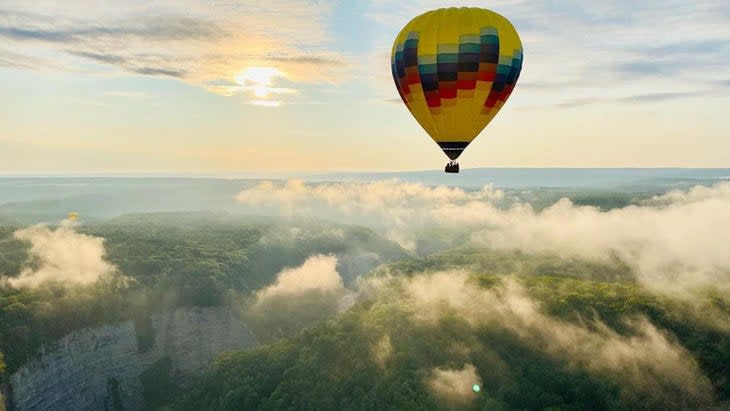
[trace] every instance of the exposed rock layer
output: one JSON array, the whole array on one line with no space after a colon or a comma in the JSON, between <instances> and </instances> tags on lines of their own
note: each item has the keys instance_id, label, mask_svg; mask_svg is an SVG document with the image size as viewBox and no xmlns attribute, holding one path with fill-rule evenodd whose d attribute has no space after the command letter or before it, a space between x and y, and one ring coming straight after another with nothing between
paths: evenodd
<instances>
[{"instance_id":1,"label":"exposed rock layer","mask_svg":"<svg viewBox=\"0 0 730 411\"><path fill-rule=\"evenodd\" d=\"M224 351L255 346L257 342L249 328L227 308L218 307L202 308L180 308L174 312L153 316L143 328L131 321L75 331L45 348L39 357L26 364L11 376L13 404L18 411L63 410L139 410L144 406L143 389L140 375L162 359L169 358L172 365L170 376L173 383L183 387L191 382L193 377L205 369L217 355Z\"/></svg>"}]
</instances>

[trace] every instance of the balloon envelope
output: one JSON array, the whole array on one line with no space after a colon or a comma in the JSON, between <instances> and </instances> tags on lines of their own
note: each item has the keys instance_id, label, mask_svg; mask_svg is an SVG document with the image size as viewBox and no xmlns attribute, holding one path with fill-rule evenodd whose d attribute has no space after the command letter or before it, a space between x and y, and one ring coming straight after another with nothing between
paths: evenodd
<instances>
[{"instance_id":1,"label":"balloon envelope","mask_svg":"<svg viewBox=\"0 0 730 411\"><path fill-rule=\"evenodd\" d=\"M518 34L510 22L500 15L489 10L477 8L450 8L430 11L414 18L401 30L394 43L392 51L392 74L401 98L415 118L452 161L458 158L464 150L490 122L508 99L521 72L523 56L522 45Z\"/></svg>"}]
</instances>

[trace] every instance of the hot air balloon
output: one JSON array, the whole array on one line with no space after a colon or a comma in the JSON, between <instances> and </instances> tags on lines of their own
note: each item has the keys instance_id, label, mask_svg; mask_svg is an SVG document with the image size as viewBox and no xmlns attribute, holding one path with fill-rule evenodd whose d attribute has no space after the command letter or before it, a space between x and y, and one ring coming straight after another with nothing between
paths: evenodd
<instances>
[{"instance_id":1,"label":"hot air balloon","mask_svg":"<svg viewBox=\"0 0 730 411\"><path fill-rule=\"evenodd\" d=\"M391 59L393 77L400 96L409 110L419 123L450 159L444 171L458 173L459 167L456 161L465 149L492 120L510 96L521 72L523 57L521 40L511 23L504 17L490 10L478 8L449 8L429 11L411 20L401 31L394 42Z\"/></svg>"}]
</instances>

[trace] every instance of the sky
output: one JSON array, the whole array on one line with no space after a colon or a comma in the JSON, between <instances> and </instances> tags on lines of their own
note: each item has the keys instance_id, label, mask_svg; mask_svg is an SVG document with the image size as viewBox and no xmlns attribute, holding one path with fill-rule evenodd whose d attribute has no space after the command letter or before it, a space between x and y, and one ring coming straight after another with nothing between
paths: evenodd
<instances>
[{"instance_id":1,"label":"sky","mask_svg":"<svg viewBox=\"0 0 730 411\"><path fill-rule=\"evenodd\" d=\"M693 2L670 0L453 1L339 0L152 0L102 1L1 0L0 13L0 172L151 172L326 171L333 170L392 171L442 168L447 159L398 99L390 72L390 52L395 36L410 19L430 9L451 6L476 6L490 8L511 20L523 41L525 61L521 77L507 105L459 159L464 167L730 167L730 123L726 118L730 100L730 4L726 0Z\"/></svg>"}]
</instances>

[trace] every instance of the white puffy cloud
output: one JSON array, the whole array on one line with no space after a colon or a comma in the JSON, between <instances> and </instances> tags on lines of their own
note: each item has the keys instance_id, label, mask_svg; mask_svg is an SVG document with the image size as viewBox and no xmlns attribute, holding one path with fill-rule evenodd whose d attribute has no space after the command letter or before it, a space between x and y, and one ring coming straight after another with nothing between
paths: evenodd
<instances>
[{"instance_id":1,"label":"white puffy cloud","mask_svg":"<svg viewBox=\"0 0 730 411\"><path fill-rule=\"evenodd\" d=\"M104 276L116 272L116 267L105 259L104 239L97 237L78 233L74 230L72 222L66 220L58 228L52 229L44 225L36 225L18 230L13 234L16 239L30 243L29 260L18 276L4 278L9 284L18 287L28 286L33 287L52 282L66 286L87 285L95 282Z\"/></svg>"},{"instance_id":2,"label":"white puffy cloud","mask_svg":"<svg viewBox=\"0 0 730 411\"><path fill-rule=\"evenodd\" d=\"M339 312L348 308L354 303L354 296L343 286L343 281L337 270L337 257L329 255L312 255L300 266L282 270L274 283L256 292L253 299L247 307L245 314L258 336L265 340L294 335L305 327L328 319Z\"/></svg>"},{"instance_id":3,"label":"white puffy cloud","mask_svg":"<svg viewBox=\"0 0 730 411\"><path fill-rule=\"evenodd\" d=\"M540 212L535 212L529 207L521 206L499 214L500 220L493 222L494 228L483 232L479 237L495 248L514 248L530 252L552 252L565 256L573 256L592 259L606 259L614 255L631 264L644 284L658 290L679 292L713 286L726 290L730 285L730 255L724 249L730 238L730 184L724 183L711 188L696 188L682 194L674 192L652 200L666 203L660 207L648 205L626 207L603 212L595 207L577 206L565 199Z\"/></svg>"},{"instance_id":4,"label":"white puffy cloud","mask_svg":"<svg viewBox=\"0 0 730 411\"><path fill-rule=\"evenodd\" d=\"M257 303L261 303L268 299L280 297L288 297L316 291L326 293L341 293L344 289L343 281L337 270L337 258L334 256L316 255L307 259L301 266L294 268L288 268L281 271L278 275L275 283L257 292L256 297Z\"/></svg>"}]
</instances>

